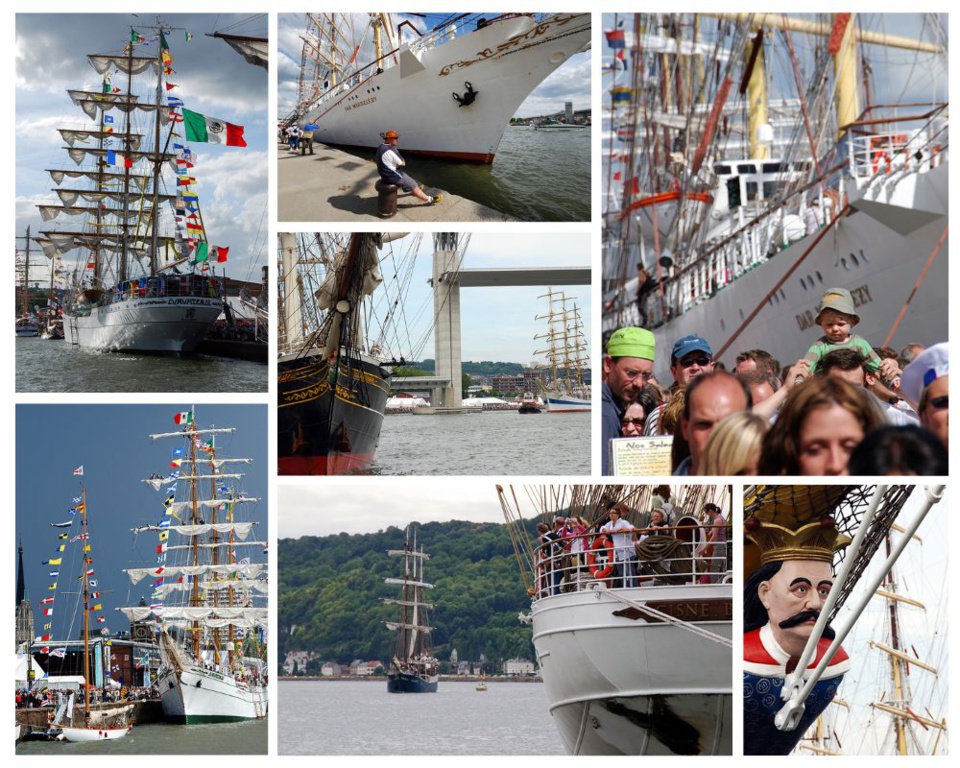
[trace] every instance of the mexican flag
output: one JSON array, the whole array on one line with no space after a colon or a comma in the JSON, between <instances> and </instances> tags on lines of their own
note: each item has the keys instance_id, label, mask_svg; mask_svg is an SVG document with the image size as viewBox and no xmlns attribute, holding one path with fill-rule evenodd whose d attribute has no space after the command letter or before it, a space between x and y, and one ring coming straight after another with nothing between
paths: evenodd
<instances>
[{"instance_id":1,"label":"mexican flag","mask_svg":"<svg viewBox=\"0 0 960 768\"><path fill-rule=\"evenodd\" d=\"M189 424L193 423L193 416L192 411L187 411L185 412L181 412L175 415L174 420L175 424Z\"/></svg>"},{"instance_id":2,"label":"mexican flag","mask_svg":"<svg viewBox=\"0 0 960 768\"><path fill-rule=\"evenodd\" d=\"M231 146L247 147L243 135L244 130L243 126L233 125L217 118L206 116L183 108L182 112L186 133L185 137L187 141L201 142Z\"/></svg>"}]
</instances>

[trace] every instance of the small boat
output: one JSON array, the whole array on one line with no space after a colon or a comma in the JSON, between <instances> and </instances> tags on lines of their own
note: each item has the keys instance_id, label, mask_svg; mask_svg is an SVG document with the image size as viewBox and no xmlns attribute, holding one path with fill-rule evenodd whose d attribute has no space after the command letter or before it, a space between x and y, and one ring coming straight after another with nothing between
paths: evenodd
<instances>
[{"instance_id":1,"label":"small boat","mask_svg":"<svg viewBox=\"0 0 960 768\"><path fill-rule=\"evenodd\" d=\"M525 392L519 408L518 409L518 413L523 414L537 414L542 412L542 402L530 392Z\"/></svg>"},{"instance_id":2,"label":"small boat","mask_svg":"<svg viewBox=\"0 0 960 768\"><path fill-rule=\"evenodd\" d=\"M385 622L386 626L397 633L395 650L388 674L388 693L426 693L438 691L439 662L432 654L429 641L432 627L426 625L427 611L434 606L424 601L424 591L434 586L423 581L423 564L430 556L417 549L416 531L411 525L407 530L404 550L388 550L388 556L403 558L403 576L399 579L387 578L384 583L400 585L402 589L400 599L383 598L384 602L401 606L400 620L396 622Z\"/></svg>"},{"instance_id":3,"label":"small boat","mask_svg":"<svg viewBox=\"0 0 960 768\"><path fill-rule=\"evenodd\" d=\"M487 691L488 687L484 675L481 674L480 678L475 687L476 690L482 692Z\"/></svg>"},{"instance_id":4,"label":"small boat","mask_svg":"<svg viewBox=\"0 0 960 768\"><path fill-rule=\"evenodd\" d=\"M590 126L572 123L565 123L552 119L547 119L533 125L534 130L544 132L577 132L588 128Z\"/></svg>"},{"instance_id":5,"label":"small boat","mask_svg":"<svg viewBox=\"0 0 960 768\"><path fill-rule=\"evenodd\" d=\"M34 337L40 334L39 322L31 315L16 318L16 337Z\"/></svg>"}]
</instances>

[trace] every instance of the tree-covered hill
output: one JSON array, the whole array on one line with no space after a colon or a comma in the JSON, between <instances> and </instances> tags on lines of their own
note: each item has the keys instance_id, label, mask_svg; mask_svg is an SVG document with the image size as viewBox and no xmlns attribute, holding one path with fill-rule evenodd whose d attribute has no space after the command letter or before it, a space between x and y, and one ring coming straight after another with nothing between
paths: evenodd
<instances>
[{"instance_id":1,"label":"tree-covered hill","mask_svg":"<svg viewBox=\"0 0 960 768\"><path fill-rule=\"evenodd\" d=\"M381 602L380 597L399 597L399 586L384 584L384 578L401 576L402 558L387 557L387 549L403 549L405 530L394 527L375 533L279 540L279 664L291 651L310 651L319 659L346 664L356 659L389 661L393 652L394 635L382 622L397 619L398 608ZM418 542L430 556L425 567L425 580L437 588L428 591L427 600L435 605L429 617L435 654L442 661L449 660L451 650L456 649L460 660L478 660L482 654L493 663L515 657L534 658L529 627L519 623L518 614L529 610L529 603L505 525L452 521L418 526Z\"/></svg>"}]
</instances>

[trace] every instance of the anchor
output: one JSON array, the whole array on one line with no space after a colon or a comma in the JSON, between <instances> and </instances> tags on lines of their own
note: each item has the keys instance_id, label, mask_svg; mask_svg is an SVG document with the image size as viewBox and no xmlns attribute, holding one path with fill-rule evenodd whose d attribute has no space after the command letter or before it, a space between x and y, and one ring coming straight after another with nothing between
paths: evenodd
<instances>
[{"instance_id":1,"label":"anchor","mask_svg":"<svg viewBox=\"0 0 960 768\"><path fill-rule=\"evenodd\" d=\"M454 100L458 102L458 107L468 106L473 103L479 92L473 89L472 85L469 81L465 81L465 86L466 90L462 96L459 95L455 92L452 93Z\"/></svg>"}]
</instances>

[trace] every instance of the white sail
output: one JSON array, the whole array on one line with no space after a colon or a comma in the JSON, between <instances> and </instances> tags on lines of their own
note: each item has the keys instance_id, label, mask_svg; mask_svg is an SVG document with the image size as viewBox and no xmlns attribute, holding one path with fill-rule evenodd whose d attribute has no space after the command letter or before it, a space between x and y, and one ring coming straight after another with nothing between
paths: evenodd
<instances>
[{"instance_id":1,"label":"white sail","mask_svg":"<svg viewBox=\"0 0 960 768\"><path fill-rule=\"evenodd\" d=\"M136 534L157 536L158 564L125 570L134 584L148 579L151 591L149 602L120 609L132 621L158 629L164 663L158 674L164 714L170 719L187 724L214 721L230 721L265 717L267 708L267 688L262 669L246 660L245 649L259 647L265 635L269 617L266 601L269 595L268 565L241 555L240 547L257 546L265 550L266 542L249 540L257 521L239 518L240 513L259 499L242 491L243 474L224 471L235 461L219 453L219 448L206 436L233 433L234 429L202 429L194 423L192 410L180 432L153 434L181 441L174 455L182 457L180 467L165 478L157 474L144 481L160 495L161 522L134 528Z\"/></svg>"}]
</instances>

